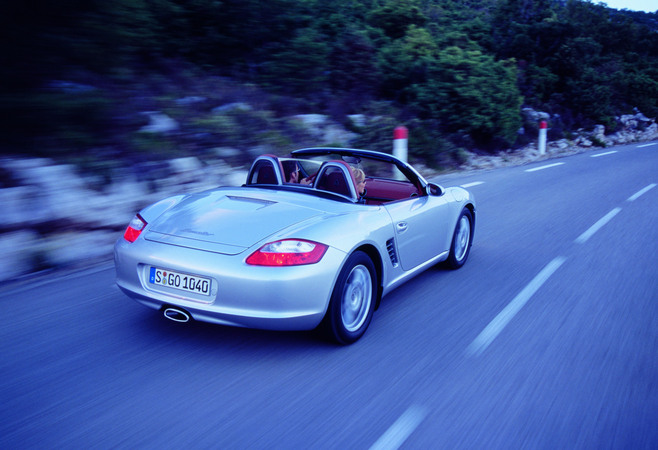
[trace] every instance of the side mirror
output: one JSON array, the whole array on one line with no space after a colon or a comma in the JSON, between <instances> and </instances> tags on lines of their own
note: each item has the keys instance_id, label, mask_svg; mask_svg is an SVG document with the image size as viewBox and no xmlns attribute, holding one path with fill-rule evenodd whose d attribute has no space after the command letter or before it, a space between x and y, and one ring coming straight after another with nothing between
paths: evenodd
<instances>
[{"instance_id":1,"label":"side mirror","mask_svg":"<svg viewBox=\"0 0 658 450\"><path fill-rule=\"evenodd\" d=\"M427 188L427 193L430 195L436 196L440 196L444 195L445 191L442 187L434 183L428 183Z\"/></svg>"}]
</instances>

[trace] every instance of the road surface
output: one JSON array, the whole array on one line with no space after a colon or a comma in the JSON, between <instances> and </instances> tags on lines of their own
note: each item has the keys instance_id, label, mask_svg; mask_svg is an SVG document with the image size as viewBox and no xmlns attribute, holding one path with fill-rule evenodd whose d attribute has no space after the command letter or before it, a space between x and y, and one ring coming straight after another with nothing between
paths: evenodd
<instances>
[{"instance_id":1,"label":"road surface","mask_svg":"<svg viewBox=\"0 0 658 450\"><path fill-rule=\"evenodd\" d=\"M479 208L474 246L468 263L459 271L429 270L385 297L365 337L350 347L338 347L309 332L273 332L230 328L200 323L177 324L125 297L114 285L114 267L108 263L73 272L52 274L1 286L0 305L4 317L0 331L0 449L45 448L348 448L352 449L449 448L658 448L658 142L609 148L523 166L437 178L444 185L466 185L476 196Z\"/></svg>"}]
</instances>

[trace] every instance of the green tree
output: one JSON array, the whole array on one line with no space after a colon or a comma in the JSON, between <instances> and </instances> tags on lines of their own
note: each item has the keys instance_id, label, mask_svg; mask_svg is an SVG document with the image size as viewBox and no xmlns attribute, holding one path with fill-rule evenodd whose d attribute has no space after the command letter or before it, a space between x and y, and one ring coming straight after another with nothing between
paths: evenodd
<instances>
[{"instance_id":1,"label":"green tree","mask_svg":"<svg viewBox=\"0 0 658 450\"><path fill-rule=\"evenodd\" d=\"M354 27L348 27L340 36L333 49L330 58L331 63L330 78L330 84L335 91L348 93L355 98L359 100L373 97L378 89L379 81L382 75L377 65L376 48L366 33Z\"/></svg>"},{"instance_id":2,"label":"green tree","mask_svg":"<svg viewBox=\"0 0 658 450\"><path fill-rule=\"evenodd\" d=\"M438 46L429 32L424 28L410 26L403 39L394 40L380 51L380 71L382 75L382 93L386 96L405 103L413 94L409 91L410 87L427 82L430 67L436 62L436 56L438 52Z\"/></svg>"},{"instance_id":3,"label":"green tree","mask_svg":"<svg viewBox=\"0 0 658 450\"><path fill-rule=\"evenodd\" d=\"M540 23L554 19L554 3L550 0L500 0L495 5L492 16L493 37L495 44L496 51L500 57L505 58L511 57L520 58L524 54L532 54L536 49L535 42L532 38L533 29Z\"/></svg>"},{"instance_id":4,"label":"green tree","mask_svg":"<svg viewBox=\"0 0 658 450\"><path fill-rule=\"evenodd\" d=\"M624 69L619 71L614 74L613 86L617 104L621 105L625 113L629 112L635 107L650 117L658 117L658 64L653 67L639 67L636 65L627 65Z\"/></svg>"},{"instance_id":5,"label":"green tree","mask_svg":"<svg viewBox=\"0 0 658 450\"><path fill-rule=\"evenodd\" d=\"M432 68L431 76L427 83L414 87L417 94L416 102L419 107L425 109L430 116L439 119L447 131L455 133L465 133L471 136L478 145L489 146L499 144L511 145L515 140L517 131L521 125L520 110L522 99L516 83L517 72L514 60L497 61L490 55L485 54L478 50L465 50L459 47L451 46L439 52L437 63Z\"/></svg>"},{"instance_id":6,"label":"green tree","mask_svg":"<svg viewBox=\"0 0 658 450\"><path fill-rule=\"evenodd\" d=\"M385 0L381 6L373 10L368 16L368 22L373 26L382 29L386 35L394 39L400 38L404 36L410 26L422 26L426 23L427 18L421 11L419 0Z\"/></svg>"},{"instance_id":7,"label":"green tree","mask_svg":"<svg viewBox=\"0 0 658 450\"><path fill-rule=\"evenodd\" d=\"M569 80L566 87L570 97L566 98L565 105L575 112L577 116L583 117L577 122L590 125L591 122L604 124L608 129L614 126L614 121L615 109L612 104L613 95L611 81L611 77L603 72L592 67L586 67L579 76Z\"/></svg>"},{"instance_id":8,"label":"green tree","mask_svg":"<svg viewBox=\"0 0 658 450\"><path fill-rule=\"evenodd\" d=\"M328 75L330 48L323 36L313 28L305 28L297 31L297 35L288 42L276 45L272 50L272 55L270 60L264 64L262 78L272 90L298 95L307 95L323 91Z\"/></svg>"}]
</instances>

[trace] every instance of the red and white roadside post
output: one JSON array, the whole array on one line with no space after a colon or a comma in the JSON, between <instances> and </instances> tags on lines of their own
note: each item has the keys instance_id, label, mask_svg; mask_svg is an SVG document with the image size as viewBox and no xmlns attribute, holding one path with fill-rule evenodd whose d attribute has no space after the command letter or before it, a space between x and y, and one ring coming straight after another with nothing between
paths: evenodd
<instances>
[{"instance_id":1,"label":"red and white roadside post","mask_svg":"<svg viewBox=\"0 0 658 450\"><path fill-rule=\"evenodd\" d=\"M399 126L394 129L393 136L393 155L402 161L407 162L408 152L408 129L403 126ZM405 176L401 172L397 171L396 174L396 178L400 180L404 180Z\"/></svg>"},{"instance_id":2,"label":"red and white roadside post","mask_svg":"<svg viewBox=\"0 0 658 450\"><path fill-rule=\"evenodd\" d=\"M539 153L540 155L544 155L546 151L547 133L547 122L542 120L543 121L540 121L539 131L538 146Z\"/></svg>"}]
</instances>

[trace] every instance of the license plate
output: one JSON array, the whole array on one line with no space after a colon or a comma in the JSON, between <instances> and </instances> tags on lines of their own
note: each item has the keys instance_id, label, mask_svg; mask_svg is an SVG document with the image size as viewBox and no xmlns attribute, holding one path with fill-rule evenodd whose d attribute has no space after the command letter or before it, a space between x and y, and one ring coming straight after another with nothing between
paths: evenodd
<instances>
[{"instance_id":1,"label":"license plate","mask_svg":"<svg viewBox=\"0 0 658 450\"><path fill-rule=\"evenodd\" d=\"M149 282L155 285L168 287L188 292L205 295L210 295L210 289L211 283L210 279L194 275L186 274L174 271L151 267L149 277Z\"/></svg>"}]
</instances>

